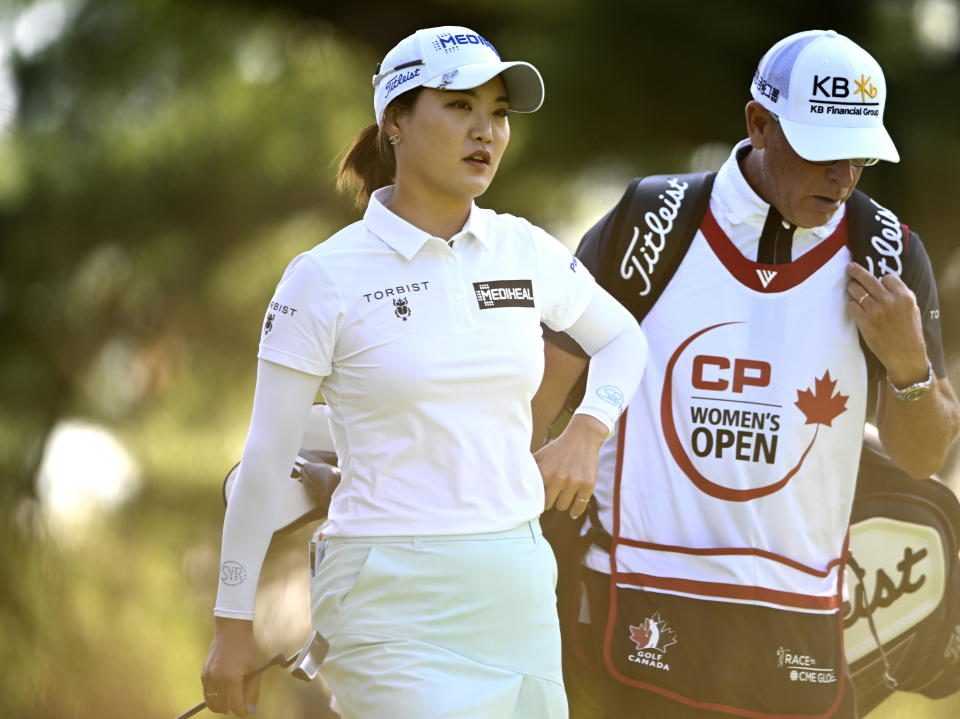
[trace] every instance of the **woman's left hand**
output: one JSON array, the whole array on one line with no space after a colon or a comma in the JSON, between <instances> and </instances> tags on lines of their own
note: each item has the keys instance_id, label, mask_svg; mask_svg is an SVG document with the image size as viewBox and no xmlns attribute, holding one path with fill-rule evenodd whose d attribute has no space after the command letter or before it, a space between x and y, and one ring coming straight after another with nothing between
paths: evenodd
<instances>
[{"instance_id":1,"label":"woman's left hand","mask_svg":"<svg viewBox=\"0 0 960 719\"><path fill-rule=\"evenodd\" d=\"M543 479L545 490L545 511L553 507L561 511L569 510L572 518L576 519L585 511L596 482L599 449L608 432L605 425L593 417L583 414L575 414L559 437L546 445L534 454Z\"/></svg>"}]
</instances>

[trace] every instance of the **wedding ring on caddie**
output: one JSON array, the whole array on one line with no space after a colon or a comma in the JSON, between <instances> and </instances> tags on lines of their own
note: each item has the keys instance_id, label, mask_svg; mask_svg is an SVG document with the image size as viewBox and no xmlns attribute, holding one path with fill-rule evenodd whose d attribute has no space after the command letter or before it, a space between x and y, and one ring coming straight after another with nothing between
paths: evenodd
<instances>
[{"instance_id":1,"label":"wedding ring on caddie","mask_svg":"<svg viewBox=\"0 0 960 719\"><path fill-rule=\"evenodd\" d=\"M575 501L587 503L590 501L590 498L587 498L575 497Z\"/></svg>"},{"instance_id":2,"label":"wedding ring on caddie","mask_svg":"<svg viewBox=\"0 0 960 719\"><path fill-rule=\"evenodd\" d=\"M863 302L870 296L869 292L865 292L857 301L859 306L863 307Z\"/></svg>"},{"instance_id":3,"label":"wedding ring on caddie","mask_svg":"<svg viewBox=\"0 0 960 719\"><path fill-rule=\"evenodd\" d=\"M217 691L206 691L205 690L204 695L210 697L215 697L220 695Z\"/></svg>"}]
</instances>

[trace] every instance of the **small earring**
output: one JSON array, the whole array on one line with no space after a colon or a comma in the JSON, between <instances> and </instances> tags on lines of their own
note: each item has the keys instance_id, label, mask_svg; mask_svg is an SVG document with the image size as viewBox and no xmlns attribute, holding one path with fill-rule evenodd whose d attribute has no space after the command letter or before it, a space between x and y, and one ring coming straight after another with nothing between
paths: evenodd
<instances>
[{"instance_id":1,"label":"small earring","mask_svg":"<svg viewBox=\"0 0 960 719\"><path fill-rule=\"evenodd\" d=\"M390 136L387 138L389 143L392 145L395 145L399 143L401 138L399 133Z\"/></svg>"}]
</instances>

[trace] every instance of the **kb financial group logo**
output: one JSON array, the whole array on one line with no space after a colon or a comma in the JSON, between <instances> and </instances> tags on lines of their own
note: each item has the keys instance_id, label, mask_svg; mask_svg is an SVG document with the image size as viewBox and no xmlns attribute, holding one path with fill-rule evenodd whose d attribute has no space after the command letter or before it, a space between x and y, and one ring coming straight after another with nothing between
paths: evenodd
<instances>
[{"instance_id":1,"label":"kb financial group logo","mask_svg":"<svg viewBox=\"0 0 960 719\"><path fill-rule=\"evenodd\" d=\"M872 81L872 77L862 73L859 78L849 78L841 76L820 75L814 74L812 83L809 112L816 115L836 115L879 116L879 90Z\"/></svg>"},{"instance_id":2,"label":"kb financial group logo","mask_svg":"<svg viewBox=\"0 0 960 719\"><path fill-rule=\"evenodd\" d=\"M860 78L814 74L809 99L809 113L817 115L836 115L879 116L879 90L872 80L872 76L861 73ZM781 90L758 72L754 76L753 83L758 93L773 103L777 103L784 96Z\"/></svg>"}]
</instances>

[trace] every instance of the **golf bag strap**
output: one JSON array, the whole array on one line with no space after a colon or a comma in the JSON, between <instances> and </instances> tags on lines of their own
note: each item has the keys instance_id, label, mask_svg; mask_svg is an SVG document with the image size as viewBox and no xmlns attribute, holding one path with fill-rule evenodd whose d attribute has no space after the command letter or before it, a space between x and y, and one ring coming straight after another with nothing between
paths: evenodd
<instances>
[{"instance_id":1,"label":"golf bag strap","mask_svg":"<svg viewBox=\"0 0 960 719\"><path fill-rule=\"evenodd\" d=\"M855 190L846 203L848 230L848 245L854 261L862 265L878 279L889 273L902 276L910 238L909 228L905 225L889 210L880 205L860 190Z\"/></svg>"},{"instance_id":2,"label":"golf bag strap","mask_svg":"<svg viewBox=\"0 0 960 719\"><path fill-rule=\"evenodd\" d=\"M705 214L716 173L702 172L676 175L657 175L632 179L617 205L584 234L575 254L603 287L641 322L659 298L686 254ZM571 354L586 357L586 353L565 333L553 331L543 325L545 339Z\"/></svg>"},{"instance_id":3,"label":"golf bag strap","mask_svg":"<svg viewBox=\"0 0 960 719\"><path fill-rule=\"evenodd\" d=\"M846 203L848 238L847 242L853 261L864 267L879 280L888 272L902 277L910 235L909 228L901 223L896 215L876 202L860 190L855 190ZM866 357L871 376L881 377L884 369L861 337L860 343Z\"/></svg>"}]
</instances>

